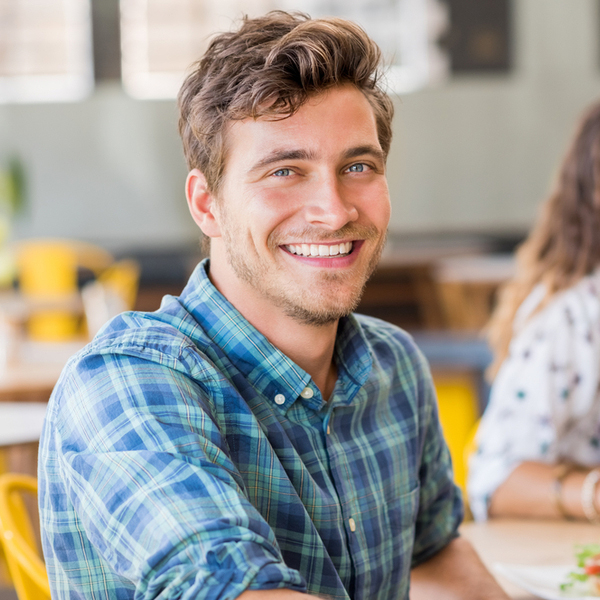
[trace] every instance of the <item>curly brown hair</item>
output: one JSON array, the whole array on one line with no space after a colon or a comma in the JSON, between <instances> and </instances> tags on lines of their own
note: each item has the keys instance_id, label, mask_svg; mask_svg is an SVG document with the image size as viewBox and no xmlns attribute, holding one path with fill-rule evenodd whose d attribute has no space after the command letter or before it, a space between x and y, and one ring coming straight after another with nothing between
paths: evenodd
<instances>
[{"instance_id":1,"label":"curly brown hair","mask_svg":"<svg viewBox=\"0 0 600 600\"><path fill-rule=\"evenodd\" d=\"M343 84L352 84L362 91L374 110L380 143L386 156L389 151L392 135L393 102L379 85L381 53L378 47L358 25L340 18L312 19L306 14L273 11L260 18L244 18L238 31L220 34L212 40L206 53L192 68L180 91L178 99L180 112L179 129L183 142L185 156L190 169L197 168L205 175L210 192L218 192L224 169L226 150L225 133L228 122L248 118L285 118L294 114L311 96Z\"/></svg>"},{"instance_id":2,"label":"curly brown hair","mask_svg":"<svg viewBox=\"0 0 600 600\"><path fill-rule=\"evenodd\" d=\"M506 356L513 333L513 321L519 306L537 284L544 283L546 295L537 312L558 292L572 286L583 277L591 273L600 263L600 102L589 108L582 116L574 137L561 165L553 192L542 206L540 217L526 240L517 251L517 275L501 289L498 305L488 326L488 337L496 358L489 371L493 377Z\"/></svg>"}]
</instances>

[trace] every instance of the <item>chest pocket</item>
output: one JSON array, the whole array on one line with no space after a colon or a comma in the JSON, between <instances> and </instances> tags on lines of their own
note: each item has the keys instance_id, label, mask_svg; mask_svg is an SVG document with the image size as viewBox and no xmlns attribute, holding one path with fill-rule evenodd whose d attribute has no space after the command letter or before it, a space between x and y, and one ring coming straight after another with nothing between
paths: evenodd
<instances>
[{"instance_id":1,"label":"chest pocket","mask_svg":"<svg viewBox=\"0 0 600 600\"><path fill-rule=\"evenodd\" d=\"M420 495L420 487L418 484L417 487L406 494L400 496L393 502L388 505L387 510L390 528L395 533L403 533L408 530L412 533L416 520L418 511Z\"/></svg>"}]
</instances>

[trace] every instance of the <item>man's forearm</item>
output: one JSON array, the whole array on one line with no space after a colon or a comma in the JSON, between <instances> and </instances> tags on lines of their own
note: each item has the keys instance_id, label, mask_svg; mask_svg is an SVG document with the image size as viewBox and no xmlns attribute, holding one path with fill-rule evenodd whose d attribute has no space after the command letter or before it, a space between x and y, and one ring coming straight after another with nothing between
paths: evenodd
<instances>
[{"instance_id":1,"label":"man's forearm","mask_svg":"<svg viewBox=\"0 0 600 600\"><path fill-rule=\"evenodd\" d=\"M434 598L438 600L508 600L508 597L485 567L468 541L459 537L454 540L440 552L430 559L412 570L411 577L410 600L430 600Z\"/></svg>"},{"instance_id":2,"label":"man's forearm","mask_svg":"<svg viewBox=\"0 0 600 600\"><path fill-rule=\"evenodd\" d=\"M238 600L315 600L319 600L318 597L291 590L287 589L274 589L272 590L247 590L238 597Z\"/></svg>"}]
</instances>

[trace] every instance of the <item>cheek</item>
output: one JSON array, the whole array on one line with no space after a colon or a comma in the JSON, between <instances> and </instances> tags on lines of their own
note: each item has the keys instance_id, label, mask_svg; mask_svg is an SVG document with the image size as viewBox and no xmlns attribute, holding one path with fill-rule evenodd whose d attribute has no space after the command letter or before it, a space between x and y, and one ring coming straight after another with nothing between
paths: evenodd
<instances>
[{"instance_id":1,"label":"cheek","mask_svg":"<svg viewBox=\"0 0 600 600\"><path fill-rule=\"evenodd\" d=\"M267 189L253 195L248 205L250 208L249 215L253 223L258 223L261 229L270 229L294 217L300 210L302 206L299 195L290 189L284 190Z\"/></svg>"},{"instance_id":2,"label":"cheek","mask_svg":"<svg viewBox=\"0 0 600 600\"><path fill-rule=\"evenodd\" d=\"M391 203L388 197L382 209L382 220L385 224L386 229L388 225L391 217Z\"/></svg>"},{"instance_id":3,"label":"cheek","mask_svg":"<svg viewBox=\"0 0 600 600\"><path fill-rule=\"evenodd\" d=\"M294 212L292 208L293 204L288 193L271 190L261 190L244 196L244 201L241 206L237 219L243 229L244 228L248 246L258 255L266 249L272 250L273 247L278 245L278 234L289 228L289 224Z\"/></svg>"},{"instance_id":4,"label":"cheek","mask_svg":"<svg viewBox=\"0 0 600 600\"><path fill-rule=\"evenodd\" d=\"M386 229L391 216L391 206L388 188L386 182L369 189L362 199L362 213L372 222L381 229Z\"/></svg>"}]
</instances>

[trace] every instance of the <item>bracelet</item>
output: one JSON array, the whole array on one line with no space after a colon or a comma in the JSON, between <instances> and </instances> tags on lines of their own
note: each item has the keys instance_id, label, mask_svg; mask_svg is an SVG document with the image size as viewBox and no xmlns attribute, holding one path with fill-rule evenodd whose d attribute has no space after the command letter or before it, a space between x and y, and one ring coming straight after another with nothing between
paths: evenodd
<instances>
[{"instance_id":1,"label":"bracelet","mask_svg":"<svg viewBox=\"0 0 600 600\"><path fill-rule=\"evenodd\" d=\"M558 512L566 519L573 519L572 515L568 514L564 505L562 497L562 491L563 483L567 476L573 472L576 468L574 464L564 463L557 466L552 490L553 502Z\"/></svg>"},{"instance_id":2,"label":"bracelet","mask_svg":"<svg viewBox=\"0 0 600 600\"><path fill-rule=\"evenodd\" d=\"M596 488L600 480L600 469L592 469L586 476L583 482L581 490L581 500L583 511L587 519L592 523L600 524L600 514L597 509L595 503L595 494Z\"/></svg>"}]
</instances>

